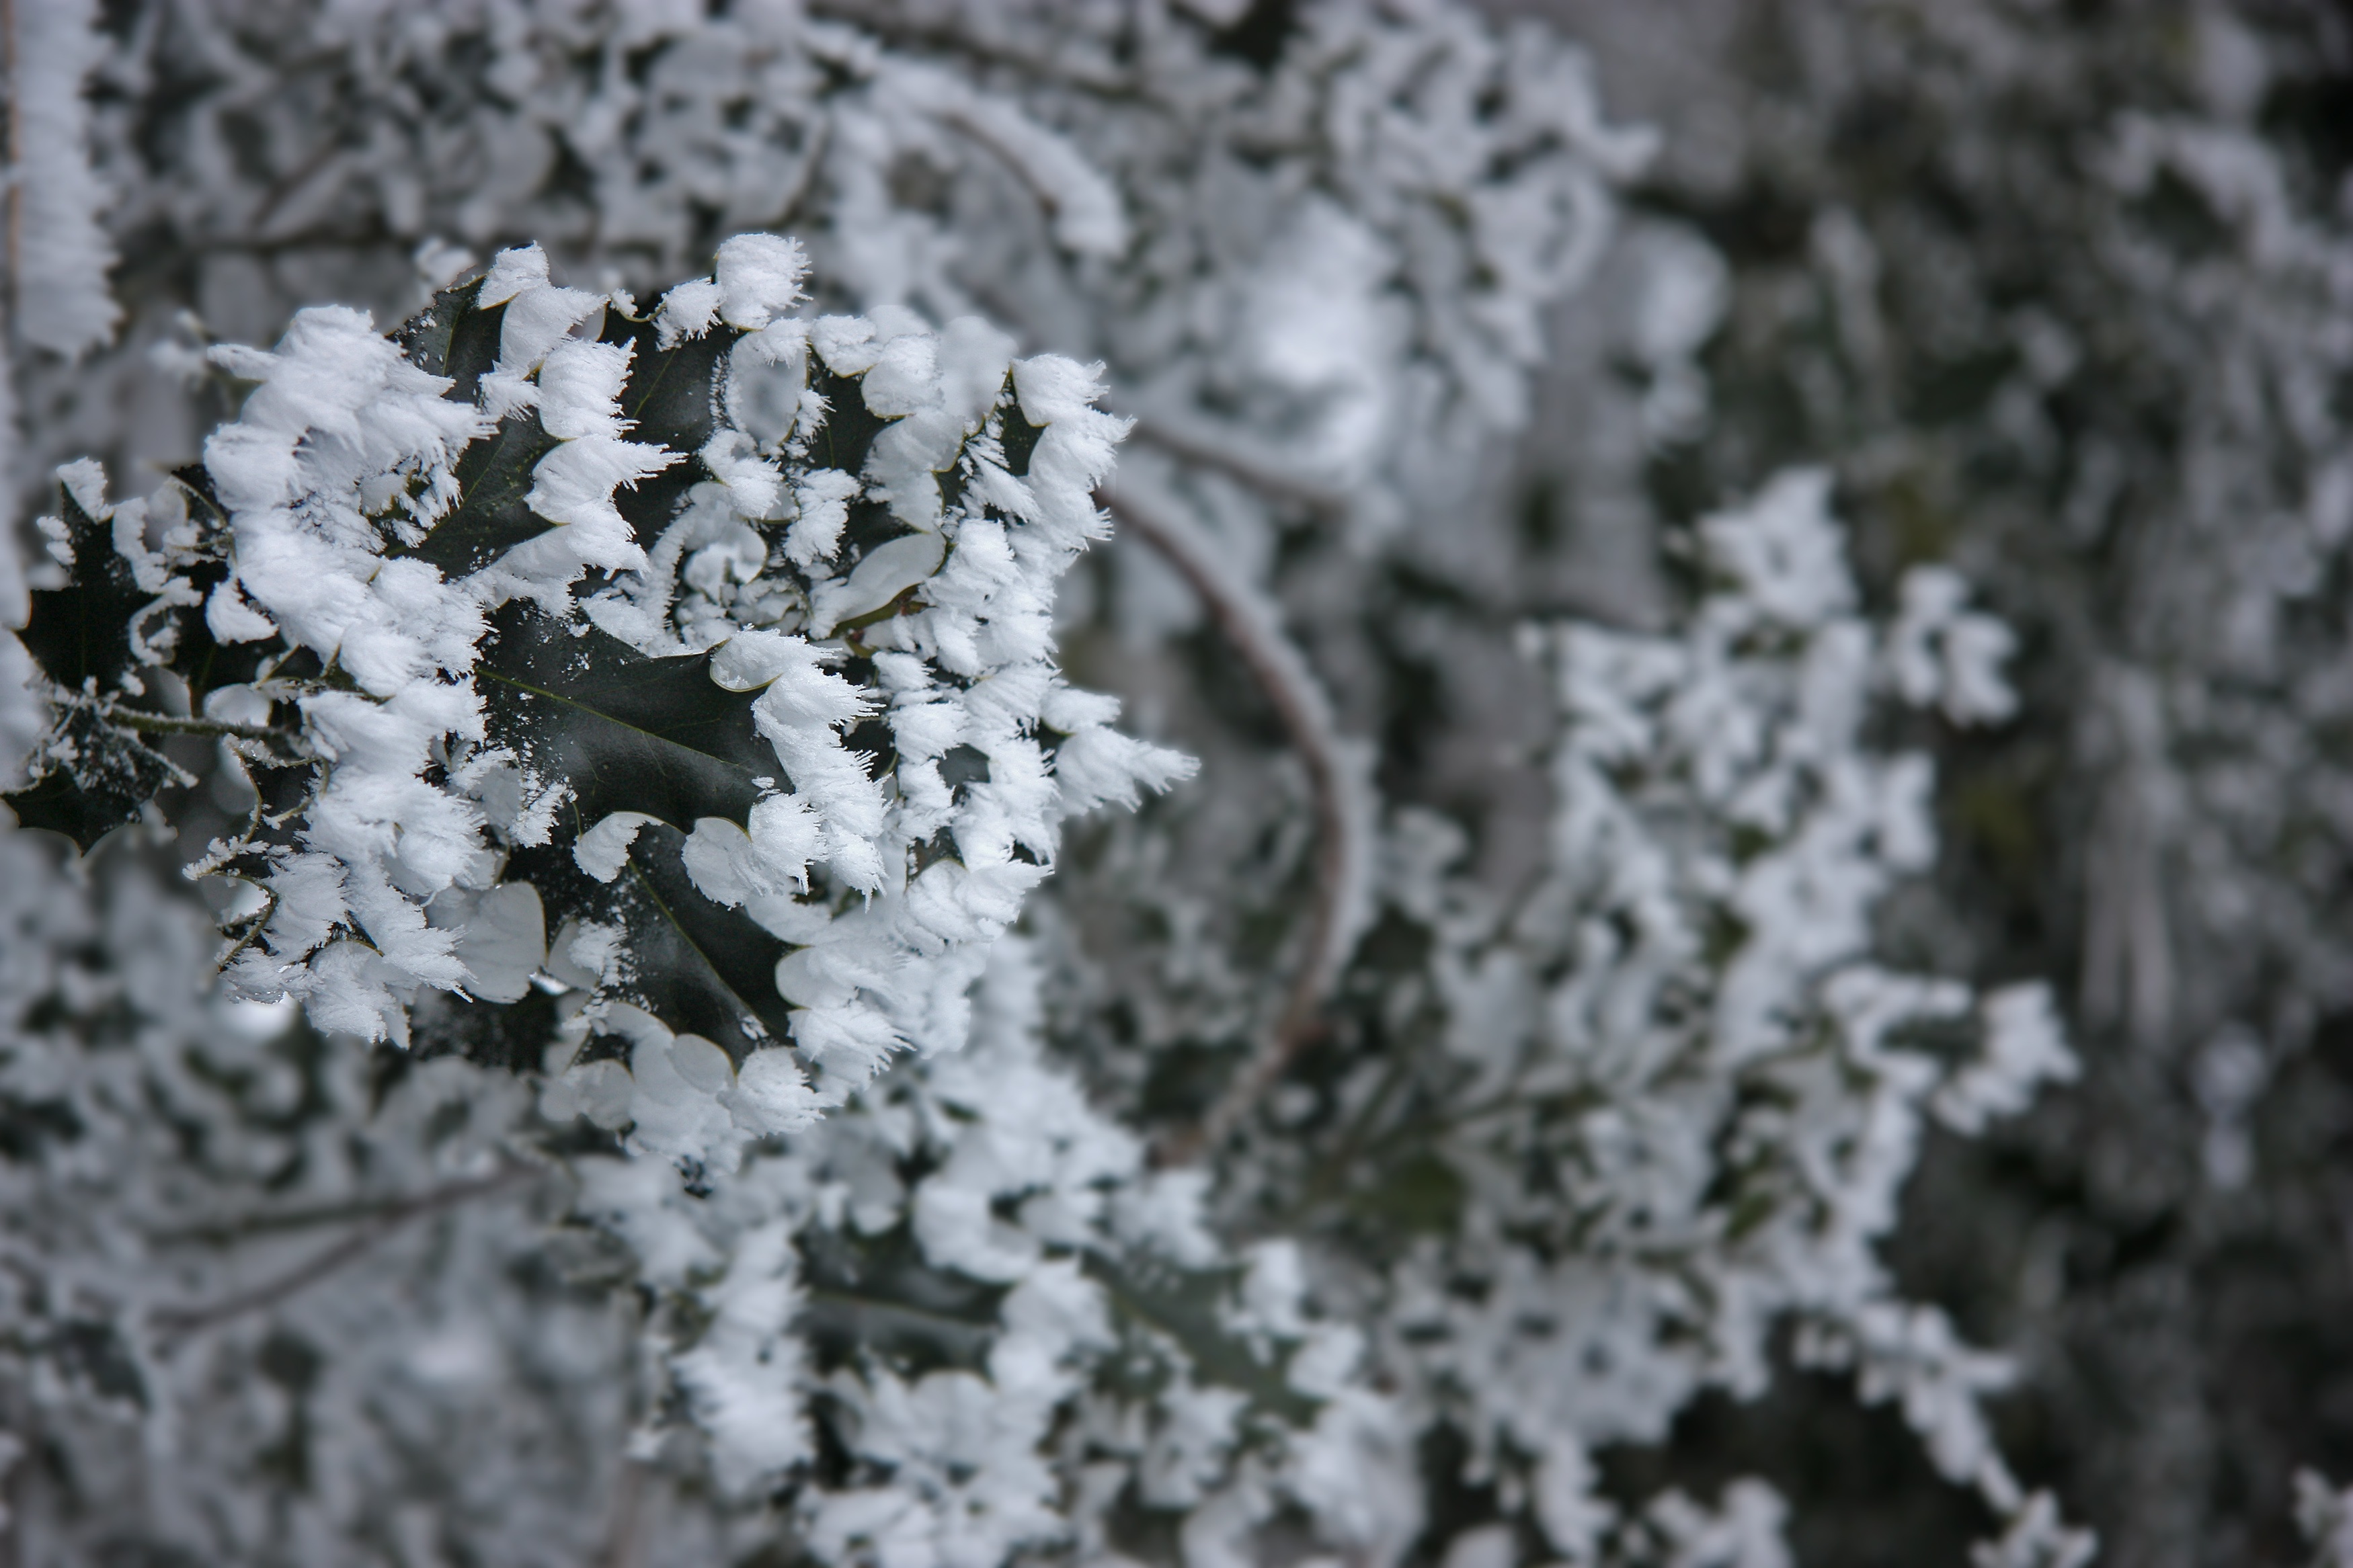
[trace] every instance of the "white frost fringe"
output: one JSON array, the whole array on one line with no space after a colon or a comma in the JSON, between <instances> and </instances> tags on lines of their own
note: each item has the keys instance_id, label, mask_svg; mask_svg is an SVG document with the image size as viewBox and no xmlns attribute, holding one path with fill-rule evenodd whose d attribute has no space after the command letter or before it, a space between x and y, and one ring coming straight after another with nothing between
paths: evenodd
<instances>
[{"instance_id":1,"label":"white frost fringe","mask_svg":"<svg viewBox=\"0 0 2353 1568\"><path fill-rule=\"evenodd\" d=\"M109 340L121 312L109 291L108 274L116 258L99 220L108 195L90 169L86 84L104 58L105 42L96 29L96 0L18 0L5 12L14 30L7 45L17 139L14 220L15 288L17 335L26 343L66 356L75 356Z\"/></svg>"}]
</instances>

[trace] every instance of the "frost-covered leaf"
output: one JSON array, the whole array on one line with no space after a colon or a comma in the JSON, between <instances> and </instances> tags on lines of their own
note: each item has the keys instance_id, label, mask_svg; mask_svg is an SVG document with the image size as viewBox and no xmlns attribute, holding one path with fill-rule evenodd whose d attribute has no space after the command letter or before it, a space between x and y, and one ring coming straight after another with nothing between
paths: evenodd
<instances>
[{"instance_id":1,"label":"frost-covered leaf","mask_svg":"<svg viewBox=\"0 0 2353 1568\"><path fill-rule=\"evenodd\" d=\"M42 768L26 788L5 796L20 826L60 832L86 851L111 830L139 818L142 805L169 785L187 782L185 772L133 733L105 722L87 710L78 709L66 715L45 750Z\"/></svg>"},{"instance_id":2,"label":"frost-covered leaf","mask_svg":"<svg viewBox=\"0 0 2353 1568\"><path fill-rule=\"evenodd\" d=\"M134 671L132 640L132 617L156 596L138 585L131 563L116 552L110 531L88 512L71 486L60 486L59 517L44 529L53 555L72 572L69 582L58 587L32 591L30 614L19 637L48 679L70 693L88 689L106 697L123 693L122 679Z\"/></svg>"},{"instance_id":3,"label":"frost-covered leaf","mask_svg":"<svg viewBox=\"0 0 2353 1568\"><path fill-rule=\"evenodd\" d=\"M632 1003L677 1029L719 1042L736 1057L760 1044L781 1041L790 1030L789 1011L776 986L776 964L791 950L741 910L721 907L696 889L683 858L689 836L668 822L649 821L636 827L614 877L607 882L585 873L575 852L576 837L560 836L556 847L520 850L509 864L509 876L534 886L547 904L558 932L568 921L628 933L627 958L601 978L606 994Z\"/></svg>"},{"instance_id":4,"label":"frost-covered leaf","mask_svg":"<svg viewBox=\"0 0 2353 1568\"><path fill-rule=\"evenodd\" d=\"M652 658L592 626L567 626L519 601L493 616L479 668L490 743L512 748L531 772L570 787L565 812L586 828L616 810L639 811L688 829L702 816L744 817L779 769L774 752L754 725L752 694L727 690L712 679L710 652Z\"/></svg>"},{"instance_id":5,"label":"frost-covered leaf","mask_svg":"<svg viewBox=\"0 0 2353 1568\"><path fill-rule=\"evenodd\" d=\"M37 753L27 786L6 797L20 824L63 832L85 850L111 829L137 818L146 802L187 775L159 749L174 721L153 671L166 668L182 677L198 705L216 687L247 679L254 668L253 651L220 643L203 613L205 596L227 576L217 561L195 557L168 571L164 555L145 546L148 505L107 506L96 465L76 464L60 488L59 513L40 525L62 584L31 591L27 622L18 636L58 709L54 730ZM205 506L205 494L183 482L173 501Z\"/></svg>"}]
</instances>

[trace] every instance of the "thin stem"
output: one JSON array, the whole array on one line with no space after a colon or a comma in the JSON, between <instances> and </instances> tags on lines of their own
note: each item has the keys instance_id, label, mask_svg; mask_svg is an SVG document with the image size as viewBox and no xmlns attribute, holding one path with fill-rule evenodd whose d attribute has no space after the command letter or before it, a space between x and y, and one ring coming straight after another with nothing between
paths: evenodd
<instances>
[{"instance_id":1,"label":"thin stem","mask_svg":"<svg viewBox=\"0 0 2353 1568\"><path fill-rule=\"evenodd\" d=\"M624 1457L617 1478L607 1538L595 1561L596 1568L634 1568L638 1562L649 1466L637 1458Z\"/></svg>"},{"instance_id":2,"label":"thin stem","mask_svg":"<svg viewBox=\"0 0 2353 1568\"><path fill-rule=\"evenodd\" d=\"M410 1222L509 1187L535 1172L533 1167L515 1163L490 1175L454 1184L385 1205L353 1233L287 1272L214 1303L159 1310L151 1321L153 1330L166 1341L177 1341L292 1297L341 1269Z\"/></svg>"},{"instance_id":3,"label":"thin stem","mask_svg":"<svg viewBox=\"0 0 2353 1568\"><path fill-rule=\"evenodd\" d=\"M815 0L810 8L815 15L847 22L888 43L921 49L955 52L979 63L1023 72L1039 80L1106 97L1133 100L1148 92L1151 79L1133 71L1085 70L1083 61L1008 47L1001 43L958 27L953 23L916 23L865 0Z\"/></svg>"},{"instance_id":4,"label":"thin stem","mask_svg":"<svg viewBox=\"0 0 2353 1568\"><path fill-rule=\"evenodd\" d=\"M1158 549L1198 594L1219 627L1257 677L1307 769L1318 834L1315 890L1305 954L1271 1034L1201 1122L1170 1136L1156 1152L1163 1164L1187 1163L1230 1133L1321 1028L1321 1007L1337 980L1356 936L1352 916L1369 879L1373 812L1364 785L1344 755L1328 700L1303 656L1283 633L1274 606L1219 563L1215 546L1180 510L1131 490L1097 496L1120 521Z\"/></svg>"},{"instance_id":5,"label":"thin stem","mask_svg":"<svg viewBox=\"0 0 2353 1568\"><path fill-rule=\"evenodd\" d=\"M164 733L180 733L263 742L295 740L294 732L264 726L245 725L214 720L152 713L137 710L116 708L100 710L100 716L108 722L128 730Z\"/></svg>"},{"instance_id":6,"label":"thin stem","mask_svg":"<svg viewBox=\"0 0 2353 1568\"><path fill-rule=\"evenodd\" d=\"M224 973L256 942L269 924L280 906L279 895L270 888L233 873L223 873L256 888L262 892L267 901L264 908L249 920L245 930L216 966L216 975Z\"/></svg>"},{"instance_id":7,"label":"thin stem","mask_svg":"<svg viewBox=\"0 0 2353 1568\"><path fill-rule=\"evenodd\" d=\"M1135 438L1185 462L1221 472L1275 501L1328 517L1346 510L1348 498L1338 489L1302 479L1285 469L1279 455L1261 449L1247 432L1216 422L1165 411L1120 410L1136 416Z\"/></svg>"},{"instance_id":8,"label":"thin stem","mask_svg":"<svg viewBox=\"0 0 2353 1568\"><path fill-rule=\"evenodd\" d=\"M415 1203L413 1198L395 1198L371 1201L350 1201L248 1215L231 1221L147 1233L149 1243L161 1247L195 1246L223 1246L245 1239L297 1230L375 1220Z\"/></svg>"},{"instance_id":9,"label":"thin stem","mask_svg":"<svg viewBox=\"0 0 2353 1568\"><path fill-rule=\"evenodd\" d=\"M261 829L263 819L262 805L258 793L244 826L233 840L214 839L208 846L204 858L184 868L182 875L191 882L215 876L238 877L237 873L226 871L222 868L249 850L254 837Z\"/></svg>"},{"instance_id":10,"label":"thin stem","mask_svg":"<svg viewBox=\"0 0 2353 1568\"><path fill-rule=\"evenodd\" d=\"M263 234L280 205L305 184L325 168L345 151L333 137L328 137L306 158L277 181L266 194L248 221L248 231L258 236Z\"/></svg>"}]
</instances>

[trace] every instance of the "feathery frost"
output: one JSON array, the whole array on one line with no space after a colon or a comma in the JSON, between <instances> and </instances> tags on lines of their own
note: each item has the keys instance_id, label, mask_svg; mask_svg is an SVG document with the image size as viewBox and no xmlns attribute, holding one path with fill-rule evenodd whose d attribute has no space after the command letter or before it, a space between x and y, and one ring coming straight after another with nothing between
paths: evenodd
<instances>
[{"instance_id":1,"label":"feathery frost","mask_svg":"<svg viewBox=\"0 0 2353 1568\"><path fill-rule=\"evenodd\" d=\"M10 9L6 44L11 106L14 327L18 341L71 358L108 342L121 314L106 281L116 255L100 219L109 195L91 168L90 110L85 97L93 71L105 57L95 0L42 0Z\"/></svg>"}]
</instances>

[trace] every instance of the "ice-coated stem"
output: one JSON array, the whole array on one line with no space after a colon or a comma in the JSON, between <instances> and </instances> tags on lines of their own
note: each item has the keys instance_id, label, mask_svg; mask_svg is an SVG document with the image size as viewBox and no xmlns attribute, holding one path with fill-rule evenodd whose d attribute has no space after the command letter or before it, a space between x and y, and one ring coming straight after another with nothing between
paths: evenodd
<instances>
[{"instance_id":1,"label":"ice-coated stem","mask_svg":"<svg viewBox=\"0 0 2353 1568\"><path fill-rule=\"evenodd\" d=\"M1228 1137L1319 1029L1322 1005L1336 982L1361 928L1357 915L1369 885L1375 814L1368 784L1352 764L1327 696L1301 652L1282 629L1277 610L1262 594L1225 568L1211 542L1181 509L1133 487L1098 493L1115 518L1162 553L1201 597L1213 620L1249 666L1270 699L1308 773L1318 835L1315 890L1306 951L1271 1033L1202 1120L1162 1141L1156 1156L1166 1166L1189 1163Z\"/></svg>"},{"instance_id":2,"label":"ice-coated stem","mask_svg":"<svg viewBox=\"0 0 2353 1568\"><path fill-rule=\"evenodd\" d=\"M508 1188L535 1172L529 1164L510 1164L488 1175L454 1183L393 1204L376 1212L349 1235L290 1270L213 1303L160 1310L150 1321L158 1336L173 1342L290 1298L341 1269L412 1221Z\"/></svg>"}]
</instances>

